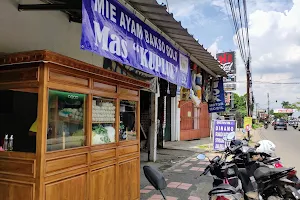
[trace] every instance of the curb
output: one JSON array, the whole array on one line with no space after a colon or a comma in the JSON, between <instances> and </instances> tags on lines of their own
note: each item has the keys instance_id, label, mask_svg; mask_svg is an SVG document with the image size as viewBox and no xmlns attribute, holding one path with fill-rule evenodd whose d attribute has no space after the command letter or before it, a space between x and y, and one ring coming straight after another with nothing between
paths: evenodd
<instances>
[{"instance_id":1,"label":"curb","mask_svg":"<svg viewBox=\"0 0 300 200\"><path fill-rule=\"evenodd\" d=\"M164 170L163 172L167 172L172 170L178 166L186 162L194 157L197 157L195 156L199 155L199 153L195 153L195 154L179 162L175 164L171 167Z\"/></svg>"}]
</instances>

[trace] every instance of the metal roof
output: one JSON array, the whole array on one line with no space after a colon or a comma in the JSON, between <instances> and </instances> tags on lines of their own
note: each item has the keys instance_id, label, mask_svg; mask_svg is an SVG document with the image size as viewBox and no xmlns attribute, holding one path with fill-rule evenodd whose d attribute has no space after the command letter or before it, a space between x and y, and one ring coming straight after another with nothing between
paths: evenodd
<instances>
[{"instance_id":1,"label":"metal roof","mask_svg":"<svg viewBox=\"0 0 300 200\"><path fill-rule=\"evenodd\" d=\"M226 76L226 72L220 67L220 63L201 45L195 40L192 35L188 33L187 29L183 28L180 22L176 21L173 16L173 14L168 13L165 6L160 5L154 0L125 0L143 15L152 23L160 29L180 46L184 48L190 55L194 57L198 61L192 59L195 63L199 65L197 61L205 65L208 68L217 75Z\"/></svg>"},{"instance_id":2,"label":"metal roof","mask_svg":"<svg viewBox=\"0 0 300 200\"><path fill-rule=\"evenodd\" d=\"M163 32L158 31L164 36L168 36L167 40L172 40L171 44L172 43L182 51L190 56L191 60L201 67L203 69L212 75L227 76L225 71L220 67L220 63L201 45L195 39L192 35L188 33L187 29L183 28L180 22L176 21L173 16L173 14L167 13L166 6L160 5L154 0L120 0L118 1L128 7L128 4L134 9L136 10L143 16L152 24ZM82 17L81 14L81 6L82 0L40 0L46 3L51 7L37 5L33 10L48 10L50 9L55 10L60 10L68 14L70 21L81 22ZM19 9L26 8L26 3L24 8L19 5Z\"/></svg>"}]
</instances>

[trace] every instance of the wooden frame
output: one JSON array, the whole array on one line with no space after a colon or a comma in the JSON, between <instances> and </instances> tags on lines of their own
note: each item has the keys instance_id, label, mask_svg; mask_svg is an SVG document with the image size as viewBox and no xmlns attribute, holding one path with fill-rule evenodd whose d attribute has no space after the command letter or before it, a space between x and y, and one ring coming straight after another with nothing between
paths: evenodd
<instances>
[{"instance_id":1,"label":"wooden frame","mask_svg":"<svg viewBox=\"0 0 300 200\"><path fill-rule=\"evenodd\" d=\"M0 199L7 200L45 200L60 199L81 200L86 199L90 200L103 199L137 200L140 196L139 184L140 180L140 145L139 141L140 137L139 117L140 109L140 88L150 87L147 83L112 72L48 51L34 51L30 52L12 54L0 58L0 77L6 77L0 80L0 90L22 90L38 92L38 127L36 153L10 152L0 152L0 162L5 163L0 166ZM64 150L47 152L46 147L48 116L48 89L60 90L87 94L86 121L86 146ZM91 145L92 119L92 102L93 96L112 98L116 100L116 142L102 145ZM120 141L117 133L119 129L120 100L137 101L136 120L137 139L132 141ZM18 170L20 166L22 170Z\"/></svg>"}]
</instances>

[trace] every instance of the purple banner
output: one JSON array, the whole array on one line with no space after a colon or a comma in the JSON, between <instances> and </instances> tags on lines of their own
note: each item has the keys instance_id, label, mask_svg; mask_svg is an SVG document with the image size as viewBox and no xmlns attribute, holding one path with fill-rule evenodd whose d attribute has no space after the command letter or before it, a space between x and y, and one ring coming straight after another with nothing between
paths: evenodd
<instances>
[{"instance_id":1,"label":"purple banner","mask_svg":"<svg viewBox=\"0 0 300 200\"><path fill-rule=\"evenodd\" d=\"M215 120L214 123L213 132L213 136L214 142L213 140L214 150L221 151L225 149L230 142L231 141L225 141L224 138L225 137L230 133L232 132L236 132L236 121L232 120Z\"/></svg>"},{"instance_id":2,"label":"purple banner","mask_svg":"<svg viewBox=\"0 0 300 200\"><path fill-rule=\"evenodd\" d=\"M208 107L209 113L218 112L222 112L226 110L225 97L224 87L223 80L221 77L213 82L213 98L212 100L208 102Z\"/></svg>"},{"instance_id":3,"label":"purple banner","mask_svg":"<svg viewBox=\"0 0 300 200\"><path fill-rule=\"evenodd\" d=\"M189 89L191 88L191 78L189 62L189 57L183 54L163 37L147 25L116 0L82 0L82 26L81 49L90 51L124 64L129 65L135 68L164 79L174 84L182 86Z\"/></svg>"}]
</instances>

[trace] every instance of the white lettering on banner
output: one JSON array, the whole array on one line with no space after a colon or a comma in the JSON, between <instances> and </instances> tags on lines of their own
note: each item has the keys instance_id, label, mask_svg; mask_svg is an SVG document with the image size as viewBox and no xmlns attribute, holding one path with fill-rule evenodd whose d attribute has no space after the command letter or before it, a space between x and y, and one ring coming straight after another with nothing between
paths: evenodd
<instances>
[{"instance_id":1,"label":"white lettering on banner","mask_svg":"<svg viewBox=\"0 0 300 200\"><path fill-rule=\"evenodd\" d=\"M135 51L140 52L141 59L141 63L140 64L144 67L148 68L157 72L162 72L162 74L166 75L172 79L176 79L175 75L177 72L178 68L171 63L164 59L160 57L156 54L134 43L133 48Z\"/></svg>"},{"instance_id":2,"label":"white lettering on banner","mask_svg":"<svg viewBox=\"0 0 300 200\"><path fill-rule=\"evenodd\" d=\"M98 22L94 21L95 37L95 46L99 47L99 43L101 44L102 42L102 49L116 55L121 56L124 58L127 58L128 54L127 46L127 42L124 40L122 39L121 41L120 39L117 35L113 34L110 36L111 40L111 41L108 45L109 37L109 33L110 29L108 27L104 26L102 30Z\"/></svg>"},{"instance_id":3,"label":"white lettering on banner","mask_svg":"<svg viewBox=\"0 0 300 200\"><path fill-rule=\"evenodd\" d=\"M105 0L95 0L94 9L94 11L99 13L100 14L104 16L108 19L109 19L115 23L116 23L116 7L112 4Z\"/></svg>"},{"instance_id":4,"label":"white lettering on banner","mask_svg":"<svg viewBox=\"0 0 300 200\"><path fill-rule=\"evenodd\" d=\"M139 23L135 22L132 18L121 11L120 14L120 22L119 26L121 27L128 32L132 33L134 35L140 39L151 45L153 47L164 53L170 58L177 62L178 60L178 51L171 47L165 44L161 39L157 37L147 30L142 27ZM97 12L108 19L110 19L112 22L117 23L116 16L117 10L116 6L106 0L95 0L94 7L94 11Z\"/></svg>"}]
</instances>

